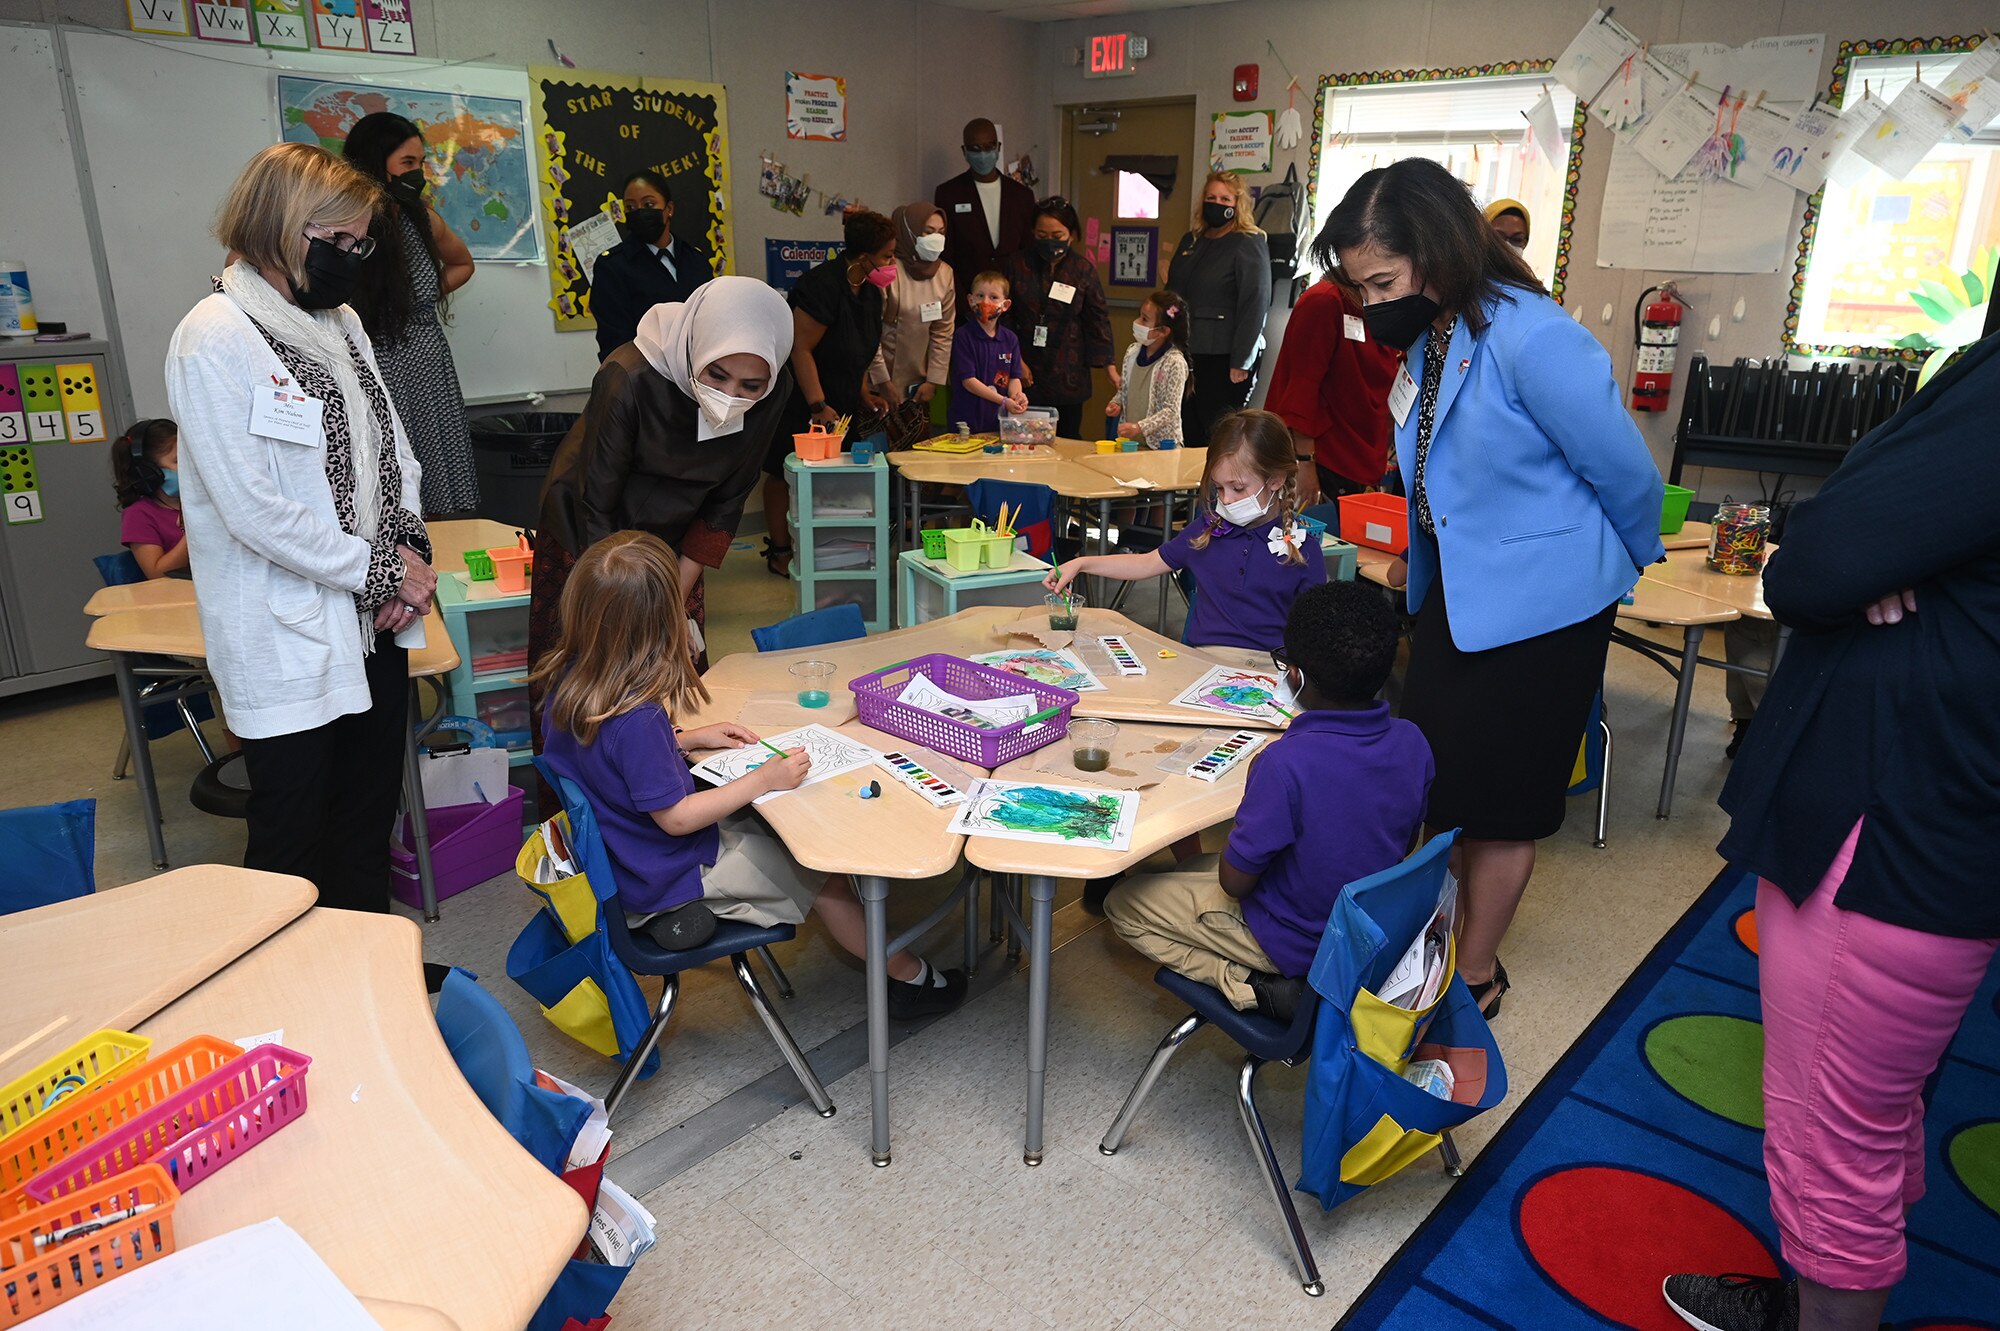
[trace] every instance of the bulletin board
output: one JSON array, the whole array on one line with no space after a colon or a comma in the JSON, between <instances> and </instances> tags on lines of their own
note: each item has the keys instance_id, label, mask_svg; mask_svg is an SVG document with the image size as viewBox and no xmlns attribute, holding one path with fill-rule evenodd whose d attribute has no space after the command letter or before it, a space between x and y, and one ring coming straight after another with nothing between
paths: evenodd
<instances>
[{"instance_id":1,"label":"bulletin board","mask_svg":"<svg viewBox=\"0 0 2000 1331\"><path fill-rule=\"evenodd\" d=\"M1554 67L1554 59L1506 61L1474 67L1370 71L1320 77L1316 88L1306 198L1317 208L1322 149L1326 133L1325 118L1329 89L1443 80L1525 75L1547 72ZM1569 153L1564 168L1564 188L1555 264L1549 292L1558 303L1562 303L1572 251L1577 196L1580 183L1580 158L1588 117L1586 106L1579 99L1571 125Z\"/></svg>"},{"instance_id":2,"label":"bulletin board","mask_svg":"<svg viewBox=\"0 0 2000 1331\"><path fill-rule=\"evenodd\" d=\"M564 237L568 229L605 210L620 215L619 183L635 169L650 168L668 180L674 205L673 233L707 252L717 275L732 271L727 208L726 155L726 92L721 85L535 65L528 70L544 224L551 256L549 306L558 331L593 330L588 280Z\"/></svg>"}]
</instances>

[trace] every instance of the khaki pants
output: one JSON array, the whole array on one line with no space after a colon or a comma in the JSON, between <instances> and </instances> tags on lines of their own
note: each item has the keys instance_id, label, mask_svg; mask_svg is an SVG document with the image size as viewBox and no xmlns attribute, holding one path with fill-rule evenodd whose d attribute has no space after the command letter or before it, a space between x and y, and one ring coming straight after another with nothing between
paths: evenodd
<instances>
[{"instance_id":1,"label":"khaki pants","mask_svg":"<svg viewBox=\"0 0 2000 1331\"><path fill-rule=\"evenodd\" d=\"M1252 1009L1257 999L1247 980L1251 971L1276 972L1276 967L1249 931L1238 901L1224 892L1217 877L1217 854L1197 856L1176 871L1127 877L1105 900L1105 916L1118 934L1143 955L1189 978L1218 989L1239 1010Z\"/></svg>"}]
</instances>

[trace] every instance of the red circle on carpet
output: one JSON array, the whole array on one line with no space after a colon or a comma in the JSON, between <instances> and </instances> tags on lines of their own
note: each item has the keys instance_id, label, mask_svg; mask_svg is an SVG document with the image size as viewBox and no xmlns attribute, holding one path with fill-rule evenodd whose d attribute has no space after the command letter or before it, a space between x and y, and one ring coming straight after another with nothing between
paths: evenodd
<instances>
[{"instance_id":1,"label":"red circle on carpet","mask_svg":"<svg viewBox=\"0 0 2000 1331\"><path fill-rule=\"evenodd\" d=\"M1761 1238L1717 1204L1676 1183L1631 1170L1605 1166L1584 1166L1557 1171L1532 1185L1519 1202L1518 1223L1532 1261L1553 1284L1593 1312L1633 1331L1686 1331L1685 1324L1669 1309L1660 1292L1665 1277L1679 1272L1777 1274L1775 1261Z\"/></svg>"},{"instance_id":2,"label":"red circle on carpet","mask_svg":"<svg viewBox=\"0 0 2000 1331\"><path fill-rule=\"evenodd\" d=\"M1758 952L1758 934L1754 908L1741 912L1734 921L1734 931L1737 938L1745 948L1755 956Z\"/></svg>"}]
</instances>

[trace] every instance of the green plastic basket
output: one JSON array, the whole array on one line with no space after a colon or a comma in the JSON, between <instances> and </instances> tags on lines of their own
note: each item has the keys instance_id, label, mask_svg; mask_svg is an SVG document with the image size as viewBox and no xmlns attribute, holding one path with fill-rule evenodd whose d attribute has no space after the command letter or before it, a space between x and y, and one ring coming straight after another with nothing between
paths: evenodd
<instances>
[{"instance_id":1,"label":"green plastic basket","mask_svg":"<svg viewBox=\"0 0 2000 1331\"><path fill-rule=\"evenodd\" d=\"M1664 484L1663 491L1660 534L1679 534L1686 521L1689 507L1694 494L1694 490L1671 484Z\"/></svg>"},{"instance_id":2,"label":"green plastic basket","mask_svg":"<svg viewBox=\"0 0 2000 1331\"><path fill-rule=\"evenodd\" d=\"M468 575L471 580L480 581L492 580L495 576L494 566L490 555L485 549L464 552L463 556Z\"/></svg>"},{"instance_id":3,"label":"green plastic basket","mask_svg":"<svg viewBox=\"0 0 2000 1331\"><path fill-rule=\"evenodd\" d=\"M924 556L935 560L946 558L947 552L945 532L943 529L932 529L921 532Z\"/></svg>"}]
</instances>

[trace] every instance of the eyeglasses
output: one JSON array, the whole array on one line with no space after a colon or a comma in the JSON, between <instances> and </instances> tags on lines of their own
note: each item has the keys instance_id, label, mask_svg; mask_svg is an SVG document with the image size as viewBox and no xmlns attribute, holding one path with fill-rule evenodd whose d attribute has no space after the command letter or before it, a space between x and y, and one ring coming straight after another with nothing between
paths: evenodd
<instances>
[{"instance_id":1,"label":"eyeglasses","mask_svg":"<svg viewBox=\"0 0 2000 1331\"><path fill-rule=\"evenodd\" d=\"M1292 665L1288 658L1282 650L1274 650L1269 653L1272 664L1281 677L1288 675Z\"/></svg>"},{"instance_id":2,"label":"eyeglasses","mask_svg":"<svg viewBox=\"0 0 2000 1331\"><path fill-rule=\"evenodd\" d=\"M362 259L369 257L377 247L377 242L373 236L334 231L316 224L309 224L303 233L310 239L318 239L330 243L343 252Z\"/></svg>"},{"instance_id":3,"label":"eyeglasses","mask_svg":"<svg viewBox=\"0 0 2000 1331\"><path fill-rule=\"evenodd\" d=\"M1524 249L1529 239L1525 236L1504 235L1500 237L1509 245L1518 250Z\"/></svg>"}]
</instances>

